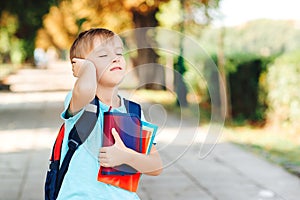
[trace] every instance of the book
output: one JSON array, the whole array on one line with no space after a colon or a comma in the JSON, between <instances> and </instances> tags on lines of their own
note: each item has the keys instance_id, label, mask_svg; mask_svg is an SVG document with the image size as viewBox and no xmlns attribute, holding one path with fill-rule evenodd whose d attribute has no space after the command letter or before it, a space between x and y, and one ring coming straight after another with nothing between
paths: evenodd
<instances>
[{"instance_id":1,"label":"book","mask_svg":"<svg viewBox=\"0 0 300 200\"><path fill-rule=\"evenodd\" d=\"M103 147L112 146L115 142L111 132L112 128L115 128L126 147L130 148L140 153L149 154L157 131L157 126L148 122L141 121L137 115L130 113L106 112L105 111L104 116L103 141ZM101 175L128 175L138 173L135 169L130 166L123 164L124 165L117 166L113 168L109 167L100 167Z\"/></svg>"},{"instance_id":2,"label":"book","mask_svg":"<svg viewBox=\"0 0 300 200\"><path fill-rule=\"evenodd\" d=\"M103 147L112 146L115 142L111 132L112 128L115 128L126 147L127 147L141 153L142 149L141 141L140 137L142 129L142 124L140 119L137 115L130 113L109 112L105 112L104 115L103 139ZM112 168L110 167L100 167L101 173L103 175L126 175L138 173L135 169L125 164Z\"/></svg>"},{"instance_id":3,"label":"book","mask_svg":"<svg viewBox=\"0 0 300 200\"><path fill-rule=\"evenodd\" d=\"M141 146L140 148L142 153L147 154L149 154L151 150L155 137L157 132L158 126L157 126L153 124L148 122L142 121L142 128L141 143L140 141Z\"/></svg>"},{"instance_id":4,"label":"book","mask_svg":"<svg viewBox=\"0 0 300 200\"><path fill-rule=\"evenodd\" d=\"M135 115L123 113L118 113L108 112L104 114L103 144L103 146L110 146L114 144L114 139L111 132L112 127L116 129L124 143L128 147L134 150L145 154L149 154L157 131L157 126L148 122L141 121L139 117ZM107 184L110 184L124 189L129 191L136 192L138 187L139 182L141 175L141 173L127 165L122 165L117 167L113 168L100 167L98 174L97 180Z\"/></svg>"}]
</instances>

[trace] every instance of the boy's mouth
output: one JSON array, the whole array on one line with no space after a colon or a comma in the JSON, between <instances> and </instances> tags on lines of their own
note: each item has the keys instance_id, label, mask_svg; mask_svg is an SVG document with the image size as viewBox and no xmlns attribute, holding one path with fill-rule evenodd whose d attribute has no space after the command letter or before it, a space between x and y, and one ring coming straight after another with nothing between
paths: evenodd
<instances>
[{"instance_id":1,"label":"boy's mouth","mask_svg":"<svg viewBox=\"0 0 300 200\"><path fill-rule=\"evenodd\" d=\"M122 70L122 68L118 66L111 68L110 71Z\"/></svg>"}]
</instances>

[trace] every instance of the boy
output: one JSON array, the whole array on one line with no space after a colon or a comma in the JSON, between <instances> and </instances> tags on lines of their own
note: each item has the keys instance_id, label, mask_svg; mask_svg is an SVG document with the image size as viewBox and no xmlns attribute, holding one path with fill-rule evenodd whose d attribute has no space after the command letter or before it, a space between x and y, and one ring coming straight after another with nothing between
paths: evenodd
<instances>
[{"instance_id":1,"label":"boy","mask_svg":"<svg viewBox=\"0 0 300 200\"><path fill-rule=\"evenodd\" d=\"M118 85L125 76L125 60L123 56L123 45L121 39L111 31L106 29L96 28L81 33L74 42L70 50L70 58L72 62L72 67L73 75L77 78L72 91L67 96L65 102L65 111L62 113L62 117L65 121L65 135L62 148L62 160L67 151L67 141L70 130L83 112L83 108L93 100L97 96L99 100L99 107L100 111L97 123L87 140L77 149L71 161L67 172L65 176L57 199L65 200L80 199L98 200L103 199L109 200L120 199L139 199L136 193L130 192L114 186L97 181L98 172L100 165L104 167L112 167L124 164L130 165L138 171L145 174L152 175L159 175L162 170L162 163L159 155L154 145L149 155L141 154L130 149L125 146L115 129L111 130L116 143L110 147L105 147L101 148L102 139L103 117L103 112L108 111L109 107L120 112L127 112L123 100L118 94Z\"/></svg>"}]
</instances>

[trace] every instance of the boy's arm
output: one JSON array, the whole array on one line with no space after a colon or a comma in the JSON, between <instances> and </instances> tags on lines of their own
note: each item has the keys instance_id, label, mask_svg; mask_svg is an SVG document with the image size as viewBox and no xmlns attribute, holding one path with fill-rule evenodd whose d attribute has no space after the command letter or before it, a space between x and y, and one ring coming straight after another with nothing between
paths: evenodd
<instances>
[{"instance_id":1,"label":"boy's arm","mask_svg":"<svg viewBox=\"0 0 300 200\"><path fill-rule=\"evenodd\" d=\"M154 175L152 176L159 175L162 171L162 162L159 154L154 145L152 148L149 155L139 153L131 149L126 147L121 139L115 129L112 129L112 134L115 140L115 145L108 147L101 147L99 157L100 165L104 167L111 167L118 166L122 164L127 164L134 168L138 171L145 174L150 175Z\"/></svg>"},{"instance_id":2,"label":"boy's arm","mask_svg":"<svg viewBox=\"0 0 300 200\"><path fill-rule=\"evenodd\" d=\"M155 176L161 174L162 170L162 162L159 154L155 146L152 146L152 148L149 155L142 154L135 151L131 149L128 150L130 150L127 161L125 164L127 164L134 168L140 172L144 174Z\"/></svg>"},{"instance_id":3,"label":"boy's arm","mask_svg":"<svg viewBox=\"0 0 300 200\"><path fill-rule=\"evenodd\" d=\"M84 59L73 58L72 61L72 67L73 75L78 78L75 83L74 86L72 93L72 98L70 104L69 109L68 109L71 114L77 113L79 111L86 105L91 102L94 98L96 93L97 84L96 75L96 69L94 65L91 61Z\"/></svg>"}]
</instances>

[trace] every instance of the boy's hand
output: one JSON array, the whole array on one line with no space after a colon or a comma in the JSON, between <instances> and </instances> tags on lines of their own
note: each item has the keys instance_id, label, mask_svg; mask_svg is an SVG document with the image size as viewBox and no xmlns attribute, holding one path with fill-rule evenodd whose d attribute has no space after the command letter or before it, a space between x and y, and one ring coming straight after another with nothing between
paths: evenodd
<instances>
[{"instance_id":1,"label":"boy's hand","mask_svg":"<svg viewBox=\"0 0 300 200\"><path fill-rule=\"evenodd\" d=\"M112 134L115 140L115 144L109 147L104 147L100 148L100 151L98 159L99 159L100 163L101 166L106 167L113 167L118 166L122 164L127 163L128 158L129 160L130 149L125 146L119 135L115 129L114 127L112 130Z\"/></svg>"},{"instance_id":2,"label":"boy's hand","mask_svg":"<svg viewBox=\"0 0 300 200\"><path fill-rule=\"evenodd\" d=\"M86 67L93 67L95 68L94 64L90 61L86 59L74 58L72 60L72 66L73 76L76 77L80 77L83 71L85 70L82 70Z\"/></svg>"}]
</instances>

